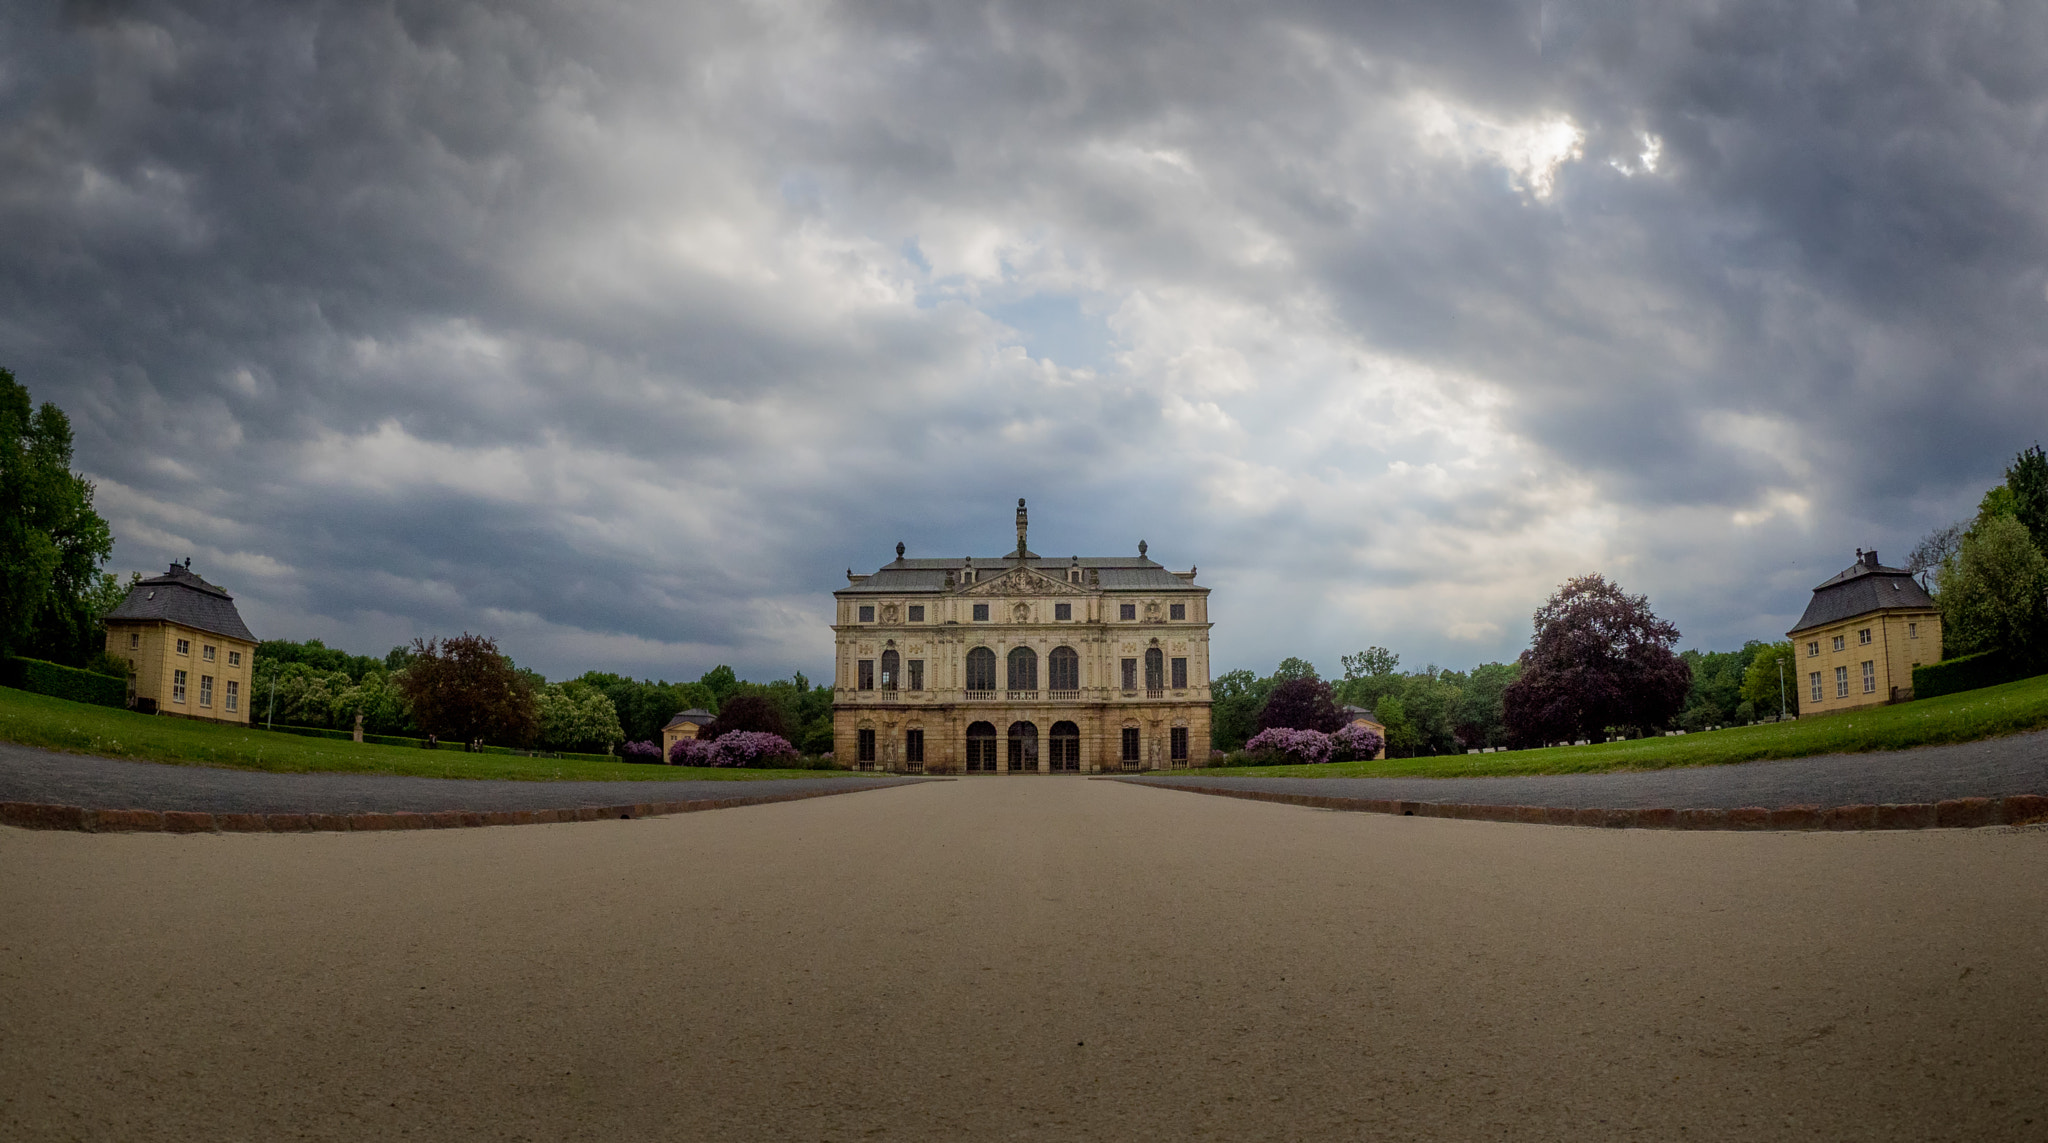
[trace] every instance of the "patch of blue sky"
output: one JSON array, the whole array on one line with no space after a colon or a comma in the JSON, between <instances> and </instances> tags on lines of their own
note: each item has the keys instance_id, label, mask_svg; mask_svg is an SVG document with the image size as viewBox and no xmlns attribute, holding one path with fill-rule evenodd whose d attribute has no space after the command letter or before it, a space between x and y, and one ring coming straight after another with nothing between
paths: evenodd
<instances>
[{"instance_id":1,"label":"patch of blue sky","mask_svg":"<svg viewBox=\"0 0 2048 1143\"><path fill-rule=\"evenodd\" d=\"M1036 359L1050 361L1065 367L1103 370L1110 364L1114 338L1103 316L1088 312L1078 296L1042 293L1002 302L984 301L977 307L984 313L1016 330L1027 354Z\"/></svg>"}]
</instances>

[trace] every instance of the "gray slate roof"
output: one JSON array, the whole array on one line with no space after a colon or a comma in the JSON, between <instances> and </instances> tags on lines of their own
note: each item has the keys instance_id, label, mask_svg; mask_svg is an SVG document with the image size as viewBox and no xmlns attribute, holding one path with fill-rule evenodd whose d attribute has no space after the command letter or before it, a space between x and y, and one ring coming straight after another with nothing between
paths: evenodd
<instances>
[{"instance_id":1,"label":"gray slate roof","mask_svg":"<svg viewBox=\"0 0 2048 1143\"><path fill-rule=\"evenodd\" d=\"M1858 562L1816 587L1804 614L1789 634L1836 623L1858 616L1893 609L1933 609L1937 605L1910 573L1902 569Z\"/></svg>"},{"instance_id":2,"label":"gray slate roof","mask_svg":"<svg viewBox=\"0 0 2048 1143\"><path fill-rule=\"evenodd\" d=\"M962 570L965 558L898 558L858 583L851 584L834 594L873 594L942 593L946 591L946 573ZM1207 590L1183 579L1154 561L1138 556L1118 557L1079 557L1079 567L1097 572L1101 591L1200 592ZM1066 570L1076 562L1073 557L1041 557L1031 554L1020 560L1014 554L994 557L973 557L973 565L985 580L1020 565L1042 570L1056 579L1064 580Z\"/></svg>"},{"instance_id":3,"label":"gray slate roof","mask_svg":"<svg viewBox=\"0 0 2048 1143\"><path fill-rule=\"evenodd\" d=\"M715 717L711 712L694 708L689 710L678 712L664 725L664 729L680 722L690 722L701 726L712 721Z\"/></svg>"},{"instance_id":4,"label":"gray slate roof","mask_svg":"<svg viewBox=\"0 0 2048 1143\"><path fill-rule=\"evenodd\" d=\"M125 599L105 616L106 621L166 621L252 643L259 642L243 622L227 591L204 580L183 565L173 564L166 574L144 580L130 588Z\"/></svg>"}]
</instances>

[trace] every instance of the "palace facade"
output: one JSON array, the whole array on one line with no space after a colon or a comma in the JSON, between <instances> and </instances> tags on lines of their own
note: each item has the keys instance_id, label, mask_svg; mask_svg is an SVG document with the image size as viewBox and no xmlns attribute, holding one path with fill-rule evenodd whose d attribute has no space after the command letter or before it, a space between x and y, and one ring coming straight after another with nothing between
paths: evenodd
<instances>
[{"instance_id":1,"label":"palace facade","mask_svg":"<svg viewBox=\"0 0 2048 1143\"><path fill-rule=\"evenodd\" d=\"M899 542L896 560L867 575L847 572L848 586L836 592L834 714L835 757L863 769L945 773L1044 773L1185 768L1210 749L1208 589L1195 584L1196 569L1176 573L1151 560L1141 540L1135 557L1042 557L1028 550L1026 506L1018 500L1016 551L999 557L908 558Z\"/></svg>"}]
</instances>

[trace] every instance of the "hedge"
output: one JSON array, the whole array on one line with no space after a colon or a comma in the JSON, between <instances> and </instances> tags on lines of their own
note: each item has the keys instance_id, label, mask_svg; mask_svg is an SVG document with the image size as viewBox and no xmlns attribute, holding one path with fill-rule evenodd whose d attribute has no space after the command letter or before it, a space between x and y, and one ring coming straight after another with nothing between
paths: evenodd
<instances>
[{"instance_id":1,"label":"hedge","mask_svg":"<svg viewBox=\"0 0 2048 1143\"><path fill-rule=\"evenodd\" d=\"M120 708L127 706L127 684L125 680L36 659L11 657L0 663L0 684L31 692L76 702Z\"/></svg>"},{"instance_id":2,"label":"hedge","mask_svg":"<svg viewBox=\"0 0 2048 1143\"><path fill-rule=\"evenodd\" d=\"M2003 649L1995 649L1913 668L1914 699L1927 698L1992 686L2028 677L2032 672Z\"/></svg>"},{"instance_id":3,"label":"hedge","mask_svg":"<svg viewBox=\"0 0 2048 1143\"><path fill-rule=\"evenodd\" d=\"M616 755L538 751L501 746L487 745L482 748L483 753L546 757L597 762L620 761ZM255 723L259 728L297 735L347 741L353 740L353 731L282 724L264 726L260 723ZM364 733L364 743L414 748L425 748L425 739ZM464 744L458 742L439 742L437 748L461 752Z\"/></svg>"}]
</instances>

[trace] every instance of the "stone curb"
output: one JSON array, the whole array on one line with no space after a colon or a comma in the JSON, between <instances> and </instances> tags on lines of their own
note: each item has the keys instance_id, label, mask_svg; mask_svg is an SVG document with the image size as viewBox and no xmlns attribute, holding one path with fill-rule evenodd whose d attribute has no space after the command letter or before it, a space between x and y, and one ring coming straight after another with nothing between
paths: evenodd
<instances>
[{"instance_id":1,"label":"stone curb","mask_svg":"<svg viewBox=\"0 0 2048 1143\"><path fill-rule=\"evenodd\" d=\"M907 783L828 789L610 806L504 811L371 812L344 814L300 813L218 813L132 809L91 809L75 806L25 802L0 802L0 824L40 830L67 830L98 833L127 832L208 833L243 832L364 832L537 824L642 818L799 800L888 788Z\"/></svg>"},{"instance_id":2,"label":"stone curb","mask_svg":"<svg viewBox=\"0 0 2048 1143\"><path fill-rule=\"evenodd\" d=\"M1782 807L1610 809L1445 803L1300 794L1241 788L1127 781L1145 787L1335 810L1466 820L1641 829L1777 831L1907 830L1933 828L1968 828L2048 822L2048 795L2016 795L1999 798L1962 798L1933 803L1838 806L1799 805Z\"/></svg>"}]
</instances>

